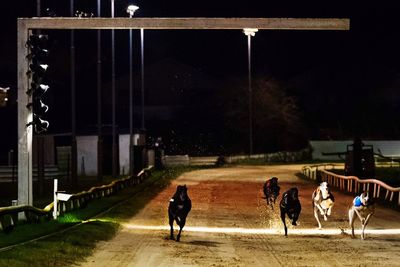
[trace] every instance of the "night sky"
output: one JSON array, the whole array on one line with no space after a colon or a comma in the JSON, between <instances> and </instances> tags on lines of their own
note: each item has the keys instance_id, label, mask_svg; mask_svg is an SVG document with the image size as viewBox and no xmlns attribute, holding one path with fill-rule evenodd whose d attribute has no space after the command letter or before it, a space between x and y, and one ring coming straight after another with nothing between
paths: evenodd
<instances>
[{"instance_id":1,"label":"night sky","mask_svg":"<svg viewBox=\"0 0 400 267\"><path fill-rule=\"evenodd\" d=\"M387 4L355 4L348 1L165 1L123 1L115 0L115 17L127 17L125 7L132 2L140 7L135 16L140 17L294 17L351 18L351 31L259 31L252 40L253 79L269 78L281 83L287 95L294 97L304 122L304 137L315 139L344 139L356 136L367 139L398 139L400 132L399 122L400 100L398 89L400 85L400 61L398 23L398 8ZM149 87L158 87L157 80L169 85L168 74L178 80L186 73L191 77L201 77L207 88L200 99L206 103L215 103L221 99L213 92L233 79L247 80L247 40L241 31L200 31L180 30L176 31L146 31L145 47L146 83ZM2 13L0 31L2 38L0 45L0 87L12 87L12 96L9 107L0 110L0 116L6 127L2 127L1 155L12 146L16 146L16 106L15 97L16 89L16 17L35 17L36 1L19 1L1 2ZM96 53L95 31L76 31L77 74L78 132L85 133L95 132L96 116ZM52 91L48 97L51 110L49 133L70 132L69 56L68 31L47 32L54 42L54 52L51 56L49 78ZM117 114L120 131L124 132L128 127L127 115L128 31L116 31L116 51L118 110ZM218 126L208 123L216 118L206 104L203 116L192 116L193 120L182 117L170 117L171 122L152 121L150 112L146 123L148 131L155 135L164 133L166 127L174 127L181 122L188 127L195 125L204 132L215 132ZM103 31L103 78L104 124L110 124L109 108L110 68L110 31ZM191 105L188 95L196 102L201 89L191 81L181 87L192 92L174 100L161 104L178 106ZM48 7L59 16L69 16L69 1L63 0L41 1L43 15ZM135 104L139 104L139 33L134 32ZM75 10L96 13L96 0L79 1L75 0ZM102 16L110 16L110 1L102 1ZM164 66L168 71L158 77L157 71ZM146 103L150 105L157 102L146 95ZM174 84L171 90L179 91ZM135 124L140 116L136 113ZM202 105L195 105L198 110ZM150 96L152 88L148 88Z\"/></svg>"}]
</instances>

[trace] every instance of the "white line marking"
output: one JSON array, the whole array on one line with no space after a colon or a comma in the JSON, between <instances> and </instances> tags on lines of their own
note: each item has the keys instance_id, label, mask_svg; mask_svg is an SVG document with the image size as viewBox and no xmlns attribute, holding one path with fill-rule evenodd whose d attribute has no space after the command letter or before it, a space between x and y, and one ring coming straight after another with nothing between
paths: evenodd
<instances>
[{"instance_id":1,"label":"white line marking","mask_svg":"<svg viewBox=\"0 0 400 267\"><path fill-rule=\"evenodd\" d=\"M199 227L185 226L184 229L185 232L196 232L215 233L238 234L254 234L271 235L284 234L283 229L278 229L250 228L239 228ZM292 228L288 230L290 235L339 235L345 233L350 235L350 229L312 229ZM123 226L128 229L137 230L170 230L169 226L150 226L146 225L124 224ZM400 235L400 229L366 229L364 234L385 235ZM361 230L356 229L354 234L361 234Z\"/></svg>"}]
</instances>

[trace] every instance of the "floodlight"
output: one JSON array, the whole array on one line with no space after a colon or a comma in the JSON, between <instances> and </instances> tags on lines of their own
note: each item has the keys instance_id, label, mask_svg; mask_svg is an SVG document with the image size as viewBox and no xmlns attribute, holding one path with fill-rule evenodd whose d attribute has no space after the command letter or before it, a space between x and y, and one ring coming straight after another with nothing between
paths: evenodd
<instances>
[{"instance_id":1,"label":"floodlight","mask_svg":"<svg viewBox=\"0 0 400 267\"><path fill-rule=\"evenodd\" d=\"M130 18L132 18L135 12L135 11L139 9L139 7L135 5L129 5L127 8L127 13L128 13Z\"/></svg>"},{"instance_id":2,"label":"floodlight","mask_svg":"<svg viewBox=\"0 0 400 267\"><path fill-rule=\"evenodd\" d=\"M258 29L254 28L245 28L244 30L243 28L243 33L247 36L253 36L251 37L255 36L255 33L258 32Z\"/></svg>"}]
</instances>

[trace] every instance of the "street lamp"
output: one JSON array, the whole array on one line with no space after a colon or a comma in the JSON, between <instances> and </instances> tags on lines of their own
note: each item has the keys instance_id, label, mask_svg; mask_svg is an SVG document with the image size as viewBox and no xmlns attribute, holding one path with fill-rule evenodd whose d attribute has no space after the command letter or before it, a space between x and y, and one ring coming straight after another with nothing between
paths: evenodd
<instances>
[{"instance_id":1,"label":"street lamp","mask_svg":"<svg viewBox=\"0 0 400 267\"><path fill-rule=\"evenodd\" d=\"M70 30L70 79L71 101L71 183L75 188L78 182L77 177L77 150L76 129L76 97L75 99L76 91L75 66L75 34L74 30ZM73 17L74 15L74 0L70 0L70 16Z\"/></svg>"},{"instance_id":2,"label":"street lamp","mask_svg":"<svg viewBox=\"0 0 400 267\"><path fill-rule=\"evenodd\" d=\"M135 5L129 5L127 8L127 13L128 13L130 18L132 18L135 12L135 11L139 9L139 7Z\"/></svg>"},{"instance_id":3,"label":"street lamp","mask_svg":"<svg viewBox=\"0 0 400 267\"><path fill-rule=\"evenodd\" d=\"M144 99L145 101L144 94L144 53L144 29L142 28L140 29L141 41L141 102L142 116L141 127L144 132L145 128L145 124L144 107Z\"/></svg>"},{"instance_id":4,"label":"street lamp","mask_svg":"<svg viewBox=\"0 0 400 267\"><path fill-rule=\"evenodd\" d=\"M113 178L116 178L118 174L117 171L117 148L116 137L117 139L116 132L116 105L115 72L115 31L113 28L111 31L111 56L112 88L112 174ZM114 18L114 0L111 0L111 17Z\"/></svg>"},{"instance_id":5,"label":"street lamp","mask_svg":"<svg viewBox=\"0 0 400 267\"><path fill-rule=\"evenodd\" d=\"M256 32L258 31L258 29L250 28L245 28L244 30L243 28L243 33L247 36L248 40L248 82L249 102L249 151L249 155L253 154L253 128L252 107L252 93L251 72L251 37L254 37Z\"/></svg>"},{"instance_id":6,"label":"street lamp","mask_svg":"<svg viewBox=\"0 0 400 267\"><path fill-rule=\"evenodd\" d=\"M103 147L102 124L102 111L101 107L102 103L101 80L101 74L102 76L101 68L102 64L101 59L101 30L97 30L97 117L98 131L97 154L97 171L98 181L102 181L103 177ZM97 16L101 18L101 0L97 0Z\"/></svg>"},{"instance_id":7,"label":"street lamp","mask_svg":"<svg viewBox=\"0 0 400 267\"><path fill-rule=\"evenodd\" d=\"M129 84L129 96L130 118L130 125L129 146L129 172L131 176L135 173L133 173L134 161L134 156L133 127L133 73L132 52L132 29L129 29L129 65L130 69ZM135 11L139 9L139 7L135 5L129 5L127 8L127 14L128 12L130 18L132 18L135 12Z\"/></svg>"}]
</instances>

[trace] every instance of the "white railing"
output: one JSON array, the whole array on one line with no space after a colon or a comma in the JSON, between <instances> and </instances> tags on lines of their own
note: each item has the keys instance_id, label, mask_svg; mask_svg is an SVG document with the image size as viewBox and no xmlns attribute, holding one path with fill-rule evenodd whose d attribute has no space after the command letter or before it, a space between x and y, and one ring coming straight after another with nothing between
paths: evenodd
<instances>
[{"instance_id":1,"label":"white railing","mask_svg":"<svg viewBox=\"0 0 400 267\"><path fill-rule=\"evenodd\" d=\"M320 170L321 177L322 181L326 181L332 186L346 192L353 193L357 194L362 192L367 191L371 194L373 198L381 198L385 201L394 202L397 194L397 205L400 205L400 187L394 188L379 180L373 179L360 179L355 176L349 176L339 175L334 173L327 170Z\"/></svg>"},{"instance_id":2,"label":"white railing","mask_svg":"<svg viewBox=\"0 0 400 267\"><path fill-rule=\"evenodd\" d=\"M85 207L89 201L100 198L109 196L127 187L136 185L140 183L149 176L154 166L149 166L134 176L116 180L107 185L97 186L91 188L87 191L83 191L72 195L68 201L59 202L57 203L58 207L57 208L61 213L65 213L69 211ZM24 213L25 219L29 222L40 222L40 217L46 217L51 218L52 212L54 208L54 202L52 202L43 209L36 208L28 205L5 207L0 207L0 231L8 232L12 230L17 224L20 219L19 213Z\"/></svg>"},{"instance_id":3,"label":"white railing","mask_svg":"<svg viewBox=\"0 0 400 267\"><path fill-rule=\"evenodd\" d=\"M331 163L322 163L320 164L308 165L303 167L302 170L303 175L304 175L310 179L315 180L317 180L318 171L322 170L339 168L343 168L343 164Z\"/></svg>"}]
</instances>

